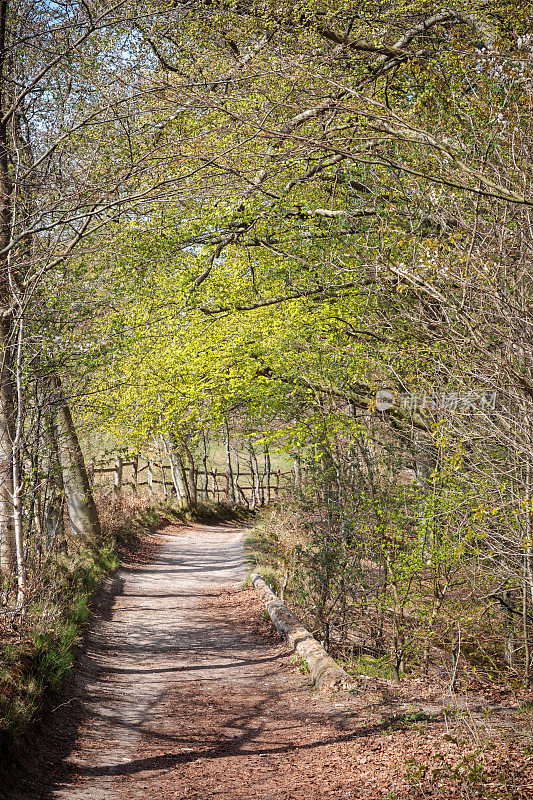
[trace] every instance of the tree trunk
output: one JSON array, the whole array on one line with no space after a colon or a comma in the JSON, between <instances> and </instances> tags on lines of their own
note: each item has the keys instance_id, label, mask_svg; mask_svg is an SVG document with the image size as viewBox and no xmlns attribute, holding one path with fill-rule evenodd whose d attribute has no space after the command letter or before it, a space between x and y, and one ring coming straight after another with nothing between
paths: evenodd
<instances>
[{"instance_id":1,"label":"tree trunk","mask_svg":"<svg viewBox=\"0 0 533 800\"><path fill-rule=\"evenodd\" d=\"M165 466L162 457L161 458L161 463L160 467L161 469L162 479L163 491L165 500L168 500L168 490L165 473Z\"/></svg>"},{"instance_id":2,"label":"tree trunk","mask_svg":"<svg viewBox=\"0 0 533 800\"><path fill-rule=\"evenodd\" d=\"M529 640L528 617L528 599L526 562L527 555L524 555L523 576L522 603L522 629L524 644L524 683L527 689L530 685L531 650Z\"/></svg>"},{"instance_id":3,"label":"tree trunk","mask_svg":"<svg viewBox=\"0 0 533 800\"><path fill-rule=\"evenodd\" d=\"M72 419L69 407L63 395L59 378L54 378L55 387L58 393L56 421L58 448L66 500L72 534L80 538L92 547L96 547L101 537L100 524L79 441Z\"/></svg>"},{"instance_id":4,"label":"tree trunk","mask_svg":"<svg viewBox=\"0 0 533 800\"><path fill-rule=\"evenodd\" d=\"M185 469L181 458L175 453L171 453L170 458L172 470L172 478L179 500L180 507L184 510L189 510L192 506L192 499L190 495Z\"/></svg>"},{"instance_id":5,"label":"tree trunk","mask_svg":"<svg viewBox=\"0 0 533 800\"><path fill-rule=\"evenodd\" d=\"M271 461L268 447L269 446L265 445L264 458L265 456L265 468L266 490L266 501L269 505L271 501Z\"/></svg>"},{"instance_id":6,"label":"tree trunk","mask_svg":"<svg viewBox=\"0 0 533 800\"><path fill-rule=\"evenodd\" d=\"M207 441L205 431L202 432L203 446L203 457L204 479L204 490L206 501L208 500L209 496L209 488L208 465L208 454Z\"/></svg>"},{"instance_id":7,"label":"tree trunk","mask_svg":"<svg viewBox=\"0 0 533 800\"><path fill-rule=\"evenodd\" d=\"M161 476L165 501L168 499L168 491L165 473L165 467L163 455L165 451L164 447L162 447L162 437L158 437L155 439L159 455L160 461Z\"/></svg>"},{"instance_id":8,"label":"tree trunk","mask_svg":"<svg viewBox=\"0 0 533 800\"><path fill-rule=\"evenodd\" d=\"M51 550L53 543L59 539L60 543L64 545L64 490L59 455L54 409L48 405L43 409L44 419L44 433L45 455L43 461L43 473L45 477L45 485L42 506L42 517L40 521L40 527L44 537L45 552L47 553ZM92 486L94 480L90 480Z\"/></svg>"},{"instance_id":9,"label":"tree trunk","mask_svg":"<svg viewBox=\"0 0 533 800\"><path fill-rule=\"evenodd\" d=\"M190 500L190 506L195 509L197 505L197 470L193 455L184 437L179 436L180 443L188 462L188 476L182 461L183 474L187 483L188 493Z\"/></svg>"},{"instance_id":10,"label":"tree trunk","mask_svg":"<svg viewBox=\"0 0 533 800\"><path fill-rule=\"evenodd\" d=\"M133 495L137 497L138 491L138 483L139 461L139 457L135 456L133 460L132 469L132 473Z\"/></svg>"},{"instance_id":11,"label":"tree trunk","mask_svg":"<svg viewBox=\"0 0 533 800\"><path fill-rule=\"evenodd\" d=\"M22 505L23 499L23 484L21 472L21 450L23 438L23 400L22 377L23 343L23 319L22 312L18 322L16 357L14 362L15 370L16 400L16 415L15 434L12 444L13 499L13 515L16 551L17 573L17 597L16 608L20 610L24 605L26 587L24 558Z\"/></svg>"},{"instance_id":12,"label":"tree trunk","mask_svg":"<svg viewBox=\"0 0 533 800\"><path fill-rule=\"evenodd\" d=\"M55 542L59 541L61 545L64 539L63 511L64 507L63 495L53 495L45 507L43 523L43 530L45 541L46 553L50 552Z\"/></svg>"},{"instance_id":13,"label":"tree trunk","mask_svg":"<svg viewBox=\"0 0 533 800\"><path fill-rule=\"evenodd\" d=\"M191 507L191 499L186 478L185 470L181 459L175 450L170 439L166 438L163 441L169 460L173 485L177 495L179 508L183 510L189 510Z\"/></svg>"},{"instance_id":14,"label":"tree trunk","mask_svg":"<svg viewBox=\"0 0 533 800\"><path fill-rule=\"evenodd\" d=\"M13 325L10 311L12 298L9 281L9 260L5 258L0 261L0 362L0 577L3 584L8 584L16 572L16 545L13 510L13 476L12 447L15 437L15 423L14 390L12 374L13 360ZM0 249L4 250L9 244L11 237L12 207L12 187L9 172L9 146L6 125L0 122ZM10 101L6 96L6 23L9 4L7 0L1 0L0 8L0 116L3 116L3 104Z\"/></svg>"},{"instance_id":15,"label":"tree trunk","mask_svg":"<svg viewBox=\"0 0 533 800\"><path fill-rule=\"evenodd\" d=\"M0 376L0 570L3 582L10 581L16 572L16 546L13 511L13 481L12 446L15 436L15 415L11 365L12 367L11 323L4 319L0 323L0 355L1 359Z\"/></svg>"},{"instance_id":16,"label":"tree trunk","mask_svg":"<svg viewBox=\"0 0 533 800\"><path fill-rule=\"evenodd\" d=\"M240 469L240 462L238 450L235 449L235 460L236 470L234 475L235 497L237 503L244 497L244 493L239 485ZM244 505L248 506L247 501Z\"/></svg>"},{"instance_id":17,"label":"tree trunk","mask_svg":"<svg viewBox=\"0 0 533 800\"><path fill-rule=\"evenodd\" d=\"M248 463L250 470L251 493L251 497L250 506L252 510L256 510L257 506L256 485L255 473L252 459L250 453Z\"/></svg>"},{"instance_id":18,"label":"tree trunk","mask_svg":"<svg viewBox=\"0 0 533 800\"><path fill-rule=\"evenodd\" d=\"M249 456L249 461L251 474L252 492L252 509L255 510L260 506L260 481L259 470L256 455L251 441L248 442Z\"/></svg>"},{"instance_id":19,"label":"tree trunk","mask_svg":"<svg viewBox=\"0 0 533 800\"><path fill-rule=\"evenodd\" d=\"M235 484L232 465L231 455L230 434L227 418L225 422L226 432L226 452L227 464L228 486L228 500L233 506L236 501Z\"/></svg>"}]
</instances>

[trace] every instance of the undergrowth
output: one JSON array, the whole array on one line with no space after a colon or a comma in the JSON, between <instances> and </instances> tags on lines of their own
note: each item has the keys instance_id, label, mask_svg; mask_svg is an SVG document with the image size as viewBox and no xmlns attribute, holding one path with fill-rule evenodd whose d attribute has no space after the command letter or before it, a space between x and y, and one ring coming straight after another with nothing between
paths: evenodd
<instances>
[{"instance_id":1,"label":"undergrowth","mask_svg":"<svg viewBox=\"0 0 533 800\"><path fill-rule=\"evenodd\" d=\"M439 681L454 690L465 690L469 685L502 683L516 691L524 689L518 653L521 647L517 621L503 616L498 602L486 609L469 591L472 581L477 581L476 592L491 585L486 571L468 573L468 565L460 560L451 570L446 564L436 576L431 577L432 562L410 551L412 541L395 547L393 555L397 563L392 565L392 557L383 544L385 555L380 551L379 536L355 528L354 521L337 510L328 516L301 500L264 510L247 537L246 546L249 560L276 594L291 605L303 622L325 645L328 652L350 672L378 678L397 680L417 676ZM505 662L501 644L506 634L509 641L511 664ZM453 667L458 653L458 668Z\"/></svg>"},{"instance_id":2,"label":"undergrowth","mask_svg":"<svg viewBox=\"0 0 533 800\"><path fill-rule=\"evenodd\" d=\"M513 696L508 693L509 676L490 648L483 633L491 624L497 633L497 619L478 621L457 588L457 597L449 599L449 609L462 611L461 621L470 623L469 639L461 628L461 686L450 688L450 651L458 645L451 632L425 625L428 585L420 580L407 602L398 614L393 599L373 606L377 570L366 550L353 569L349 558L355 551L355 536L345 533L346 548L334 547L328 539L334 535L325 529L321 539L320 523L296 503L291 507L271 507L261 515L245 541L250 562L276 593L286 601L318 639L327 630L327 650L351 676L370 679L358 681L371 702L397 704L397 713L382 719L384 736L400 735L412 744L425 740L428 751L407 759L404 780L408 785L408 794L392 792L385 797L396 800L422 800L429 797L441 800L516 800L531 796L526 771L531 766L533 701L527 692L516 712L517 722L514 735L509 735L509 715L504 720L493 700L505 697L511 711ZM404 635L406 663L399 676L394 661L394 636ZM487 705L483 714L469 710L468 691L476 692L487 687L482 702ZM468 703L460 712L453 704L458 691ZM430 642L431 673L424 662L424 644ZM441 706L444 691L453 700L449 708ZM393 624L395 611L405 630ZM420 708L421 702L432 702L433 709ZM494 673L489 673L489 656L494 663ZM375 634L381 616L381 632ZM306 667L296 659L302 673ZM411 709L403 710L408 699Z\"/></svg>"}]
</instances>

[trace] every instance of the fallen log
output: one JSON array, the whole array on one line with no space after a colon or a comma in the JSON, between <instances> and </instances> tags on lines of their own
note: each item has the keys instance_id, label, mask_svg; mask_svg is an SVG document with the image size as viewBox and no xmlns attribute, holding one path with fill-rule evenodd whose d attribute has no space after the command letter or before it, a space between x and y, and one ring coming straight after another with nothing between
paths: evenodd
<instances>
[{"instance_id":1,"label":"fallen log","mask_svg":"<svg viewBox=\"0 0 533 800\"><path fill-rule=\"evenodd\" d=\"M347 689L353 688L354 682L345 670L340 667L327 653L300 621L277 596L258 573L252 571L250 578L272 621L278 631L292 646L297 654L306 662L314 685L321 690L329 690L341 688Z\"/></svg>"}]
</instances>

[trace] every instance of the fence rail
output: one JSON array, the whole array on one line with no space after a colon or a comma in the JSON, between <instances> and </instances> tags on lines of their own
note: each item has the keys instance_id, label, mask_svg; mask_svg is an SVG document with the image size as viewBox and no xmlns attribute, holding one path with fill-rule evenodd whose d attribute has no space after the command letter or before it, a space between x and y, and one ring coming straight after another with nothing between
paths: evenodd
<instances>
[{"instance_id":1,"label":"fence rail","mask_svg":"<svg viewBox=\"0 0 533 800\"><path fill-rule=\"evenodd\" d=\"M299 476L297 471L283 471L279 469L257 470L242 470L236 468L232 471L215 469L194 469L194 491L197 496L205 499L222 500L249 507L265 506L282 491L293 487ZM107 482L106 477L111 476L110 484L116 497L129 491L136 495L145 491L148 499L152 499L157 493L167 497L175 491L172 465L159 460L139 457L128 460L117 457L113 463L99 463L91 462L88 466L88 472L91 483L96 486L105 486Z\"/></svg>"}]
</instances>

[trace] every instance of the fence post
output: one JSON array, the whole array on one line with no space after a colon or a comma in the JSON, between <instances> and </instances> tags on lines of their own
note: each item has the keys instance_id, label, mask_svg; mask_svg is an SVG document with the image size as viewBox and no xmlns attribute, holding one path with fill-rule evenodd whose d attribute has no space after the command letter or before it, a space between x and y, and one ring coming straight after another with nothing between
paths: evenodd
<instances>
[{"instance_id":1,"label":"fence post","mask_svg":"<svg viewBox=\"0 0 533 800\"><path fill-rule=\"evenodd\" d=\"M148 461L147 482L148 496L149 502L152 498L153 492L153 484L154 464L152 459L149 459Z\"/></svg>"},{"instance_id":2,"label":"fence post","mask_svg":"<svg viewBox=\"0 0 533 800\"><path fill-rule=\"evenodd\" d=\"M161 460L160 469L161 469L163 488L165 500L169 499L168 498L168 490L165 475L165 466L163 460Z\"/></svg>"},{"instance_id":3,"label":"fence post","mask_svg":"<svg viewBox=\"0 0 533 800\"><path fill-rule=\"evenodd\" d=\"M122 486L122 481L123 461L121 457L116 457L114 471L114 494L117 498L120 495Z\"/></svg>"},{"instance_id":4,"label":"fence post","mask_svg":"<svg viewBox=\"0 0 533 800\"><path fill-rule=\"evenodd\" d=\"M301 471L300 462L298 458L294 458L293 463L294 489L299 490L301 485Z\"/></svg>"},{"instance_id":5,"label":"fence post","mask_svg":"<svg viewBox=\"0 0 533 800\"><path fill-rule=\"evenodd\" d=\"M264 476L266 479L266 499L267 505L271 503L271 463L269 451L268 447L265 443L264 452L264 457L265 463Z\"/></svg>"}]
</instances>

